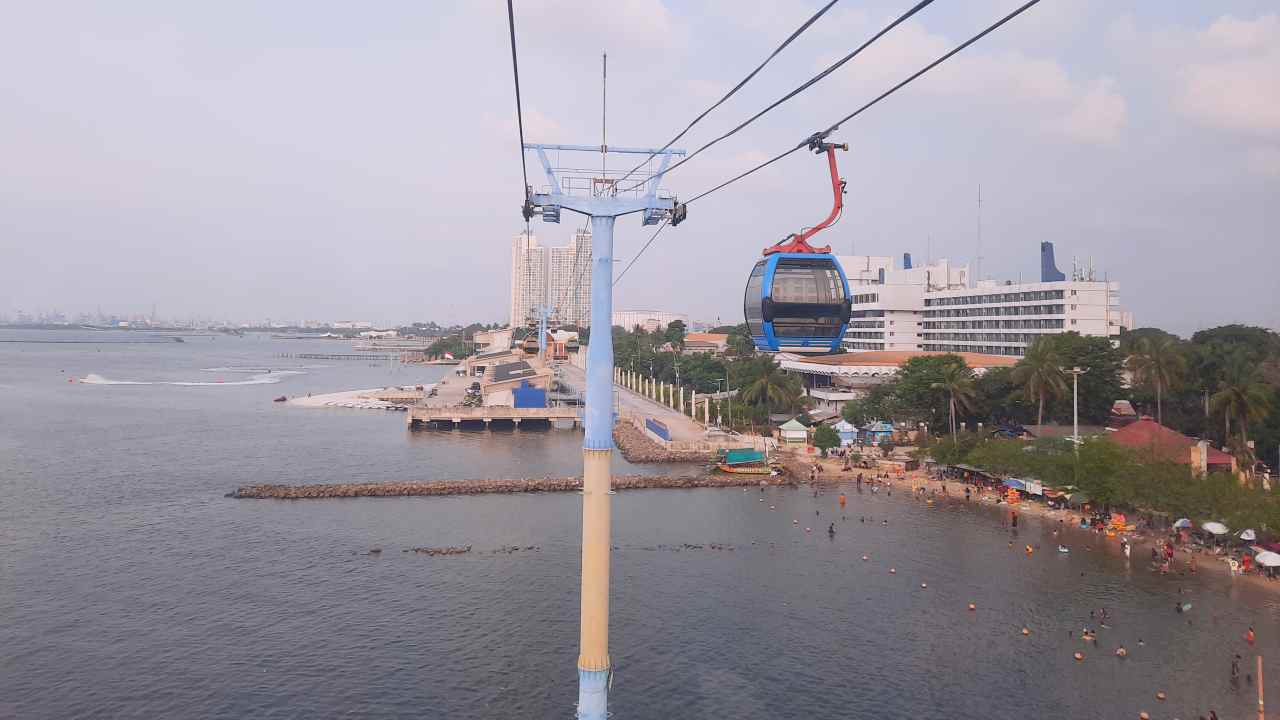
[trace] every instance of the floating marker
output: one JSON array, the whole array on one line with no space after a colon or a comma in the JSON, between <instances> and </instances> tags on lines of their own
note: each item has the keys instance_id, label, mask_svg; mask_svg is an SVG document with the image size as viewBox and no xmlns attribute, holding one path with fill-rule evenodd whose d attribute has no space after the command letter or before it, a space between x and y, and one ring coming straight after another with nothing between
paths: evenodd
<instances>
[{"instance_id":1,"label":"floating marker","mask_svg":"<svg viewBox=\"0 0 1280 720\"><path fill-rule=\"evenodd\" d=\"M1079 652L1075 652L1073 657L1077 661L1083 661L1085 657L1083 653Z\"/></svg>"},{"instance_id":2,"label":"floating marker","mask_svg":"<svg viewBox=\"0 0 1280 720\"><path fill-rule=\"evenodd\" d=\"M1164 691L1158 691L1156 694L1156 699L1160 701L1166 700L1167 696Z\"/></svg>"},{"instance_id":3,"label":"floating marker","mask_svg":"<svg viewBox=\"0 0 1280 720\"><path fill-rule=\"evenodd\" d=\"M863 555L861 559L864 561L864 562L869 560L869 558L867 555Z\"/></svg>"},{"instance_id":4,"label":"floating marker","mask_svg":"<svg viewBox=\"0 0 1280 720\"><path fill-rule=\"evenodd\" d=\"M921 588L923 589L927 589L927 583L921 583Z\"/></svg>"},{"instance_id":5,"label":"floating marker","mask_svg":"<svg viewBox=\"0 0 1280 720\"><path fill-rule=\"evenodd\" d=\"M1022 630L1022 635L1026 636L1030 636L1030 631L1028 627L1023 627Z\"/></svg>"},{"instance_id":6,"label":"floating marker","mask_svg":"<svg viewBox=\"0 0 1280 720\"><path fill-rule=\"evenodd\" d=\"M896 574L896 568L890 568L890 574Z\"/></svg>"},{"instance_id":7,"label":"floating marker","mask_svg":"<svg viewBox=\"0 0 1280 720\"><path fill-rule=\"evenodd\" d=\"M968 610L973 611L977 610L976 609L976 604L972 603L968 603Z\"/></svg>"}]
</instances>

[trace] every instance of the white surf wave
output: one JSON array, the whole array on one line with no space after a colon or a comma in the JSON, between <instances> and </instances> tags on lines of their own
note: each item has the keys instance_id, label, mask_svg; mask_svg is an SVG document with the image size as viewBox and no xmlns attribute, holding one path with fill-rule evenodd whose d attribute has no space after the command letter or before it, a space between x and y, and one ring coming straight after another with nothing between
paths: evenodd
<instances>
[{"instance_id":1,"label":"white surf wave","mask_svg":"<svg viewBox=\"0 0 1280 720\"><path fill-rule=\"evenodd\" d=\"M89 374L79 380L80 383L98 385L159 385L182 386L232 386L277 384L287 377L305 374L305 372L296 370L282 370L269 373L260 373L245 379L228 381L219 380L215 381L155 381L121 380L109 379L97 374Z\"/></svg>"}]
</instances>

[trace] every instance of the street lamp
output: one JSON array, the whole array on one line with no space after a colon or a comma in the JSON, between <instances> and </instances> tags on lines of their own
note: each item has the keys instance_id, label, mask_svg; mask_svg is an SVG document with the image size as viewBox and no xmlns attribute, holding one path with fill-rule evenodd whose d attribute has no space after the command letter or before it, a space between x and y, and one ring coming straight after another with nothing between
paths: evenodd
<instances>
[{"instance_id":1,"label":"street lamp","mask_svg":"<svg viewBox=\"0 0 1280 720\"><path fill-rule=\"evenodd\" d=\"M1073 444L1078 455L1078 448L1080 443L1078 419L1078 379L1080 375L1087 373L1090 369L1076 366L1069 369L1063 367L1062 372L1072 375L1073 379Z\"/></svg>"},{"instance_id":2,"label":"street lamp","mask_svg":"<svg viewBox=\"0 0 1280 720\"><path fill-rule=\"evenodd\" d=\"M723 405L723 397L717 397L717 426L723 428L722 419L720 412ZM727 378L714 379L717 384L717 396L721 395L722 391L721 388L727 389ZM725 383L722 386L721 383Z\"/></svg>"}]
</instances>

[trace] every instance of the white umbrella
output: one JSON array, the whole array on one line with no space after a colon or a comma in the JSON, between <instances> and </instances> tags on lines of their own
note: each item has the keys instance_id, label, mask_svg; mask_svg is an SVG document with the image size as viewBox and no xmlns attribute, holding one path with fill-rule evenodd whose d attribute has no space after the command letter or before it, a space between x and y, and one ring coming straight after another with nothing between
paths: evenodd
<instances>
[{"instance_id":1,"label":"white umbrella","mask_svg":"<svg viewBox=\"0 0 1280 720\"><path fill-rule=\"evenodd\" d=\"M1238 537L1242 540L1249 541L1253 541L1257 540L1255 531L1252 529L1246 529L1238 533Z\"/></svg>"},{"instance_id":2,"label":"white umbrella","mask_svg":"<svg viewBox=\"0 0 1280 720\"><path fill-rule=\"evenodd\" d=\"M1230 531L1226 526L1218 522L1212 521L1202 524L1201 528L1206 531L1215 535L1222 535L1226 534Z\"/></svg>"},{"instance_id":3,"label":"white umbrella","mask_svg":"<svg viewBox=\"0 0 1280 720\"><path fill-rule=\"evenodd\" d=\"M1192 522L1187 518L1181 518L1176 521L1173 525L1174 528L1192 528Z\"/></svg>"},{"instance_id":4,"label":"white umbrella","mask_svg":"<svg viewBox=\"0 0 1280 720\"><path fill-rule=\"evenodd\" d=\"M1255 558L1257 564L1266 567L1275 567L1280 566L1280 553L1265 551L1264 552L1258 553Z\"/></svg>"}]
</instances>

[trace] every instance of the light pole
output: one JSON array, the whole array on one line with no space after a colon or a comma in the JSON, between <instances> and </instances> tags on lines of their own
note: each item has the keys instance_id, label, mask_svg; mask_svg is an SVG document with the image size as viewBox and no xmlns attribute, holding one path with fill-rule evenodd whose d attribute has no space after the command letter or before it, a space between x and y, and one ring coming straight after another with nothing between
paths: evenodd
<instances>
[{"instance_id":1,"label":"light pole","mask_svg":"<svg viewBox=\"0 0 1280 720\"><path fill-rule=\"evenodd\" d=\"M1070 374L1073 378L1073 443L1075 451L1078 455L1078 450L1080 442L1078 418L1078 379L1080 375L1087 373L1089 369L1076 366L1069 369L1063 368L1063 372Z\"/></svg>"},{"instance_id":2,"label":"light pole","mask_svg":"<svg viewBox=\"0 0 1280 720\"><path fill-rule=\"evenodd\" d=\"M723 428L721 413L721 410L723 406L723 397L717 397L717 426ZM720 378L715 380L718 390L716 395L720 395L724 390L727 390L727 378Z\"/></svg>"}]
</instances>

